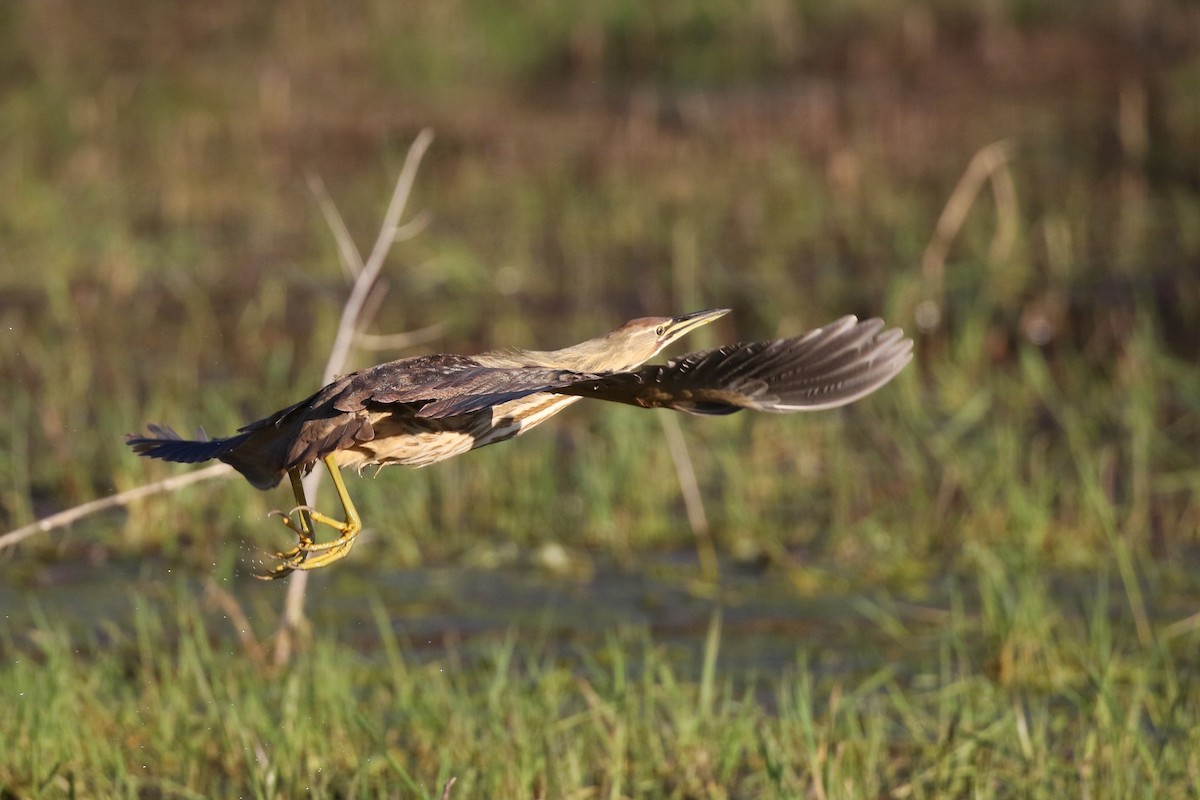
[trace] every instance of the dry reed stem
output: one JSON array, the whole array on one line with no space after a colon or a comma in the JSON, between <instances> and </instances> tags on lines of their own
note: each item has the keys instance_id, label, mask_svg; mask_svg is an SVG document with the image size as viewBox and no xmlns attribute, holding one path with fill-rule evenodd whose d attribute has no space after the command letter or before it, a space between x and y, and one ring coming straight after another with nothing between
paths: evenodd
<instances>
[{"instance_id":1,"label":"dry reed stem","mask_svg":"<svg viewBox=\"0 0 1200 800\"><path fill-rule=\"evenodd\" d=\"M422 129L410 147L369 258L364 262L358 249L349 236L348 230L332 201L318 194L318 200L332 232L338 242L338 251L348 272L355 275L353 287L343 309L336 337L325 366L323 384L329 383L344 369L350 350L362 321L362 314L390 249L400 236L411 230L419 230L422 222L411 228L399 226L421 162L433 138L432 130ZM298 569L290 576L279 626L276 632L273 661L278 667L290 660L294 636L304 625L304 607L309 573ZM314 470L304 480L305 495L315 500L322 476L322 472Z\"/></svg>"},{"instance_id":2,"label":"dry reed stem","mask_svg":"<svg viewBox=\"0 0 1200 800\"><path fill-rule=\"evenodd\" d=\"M691 456L677 418L672 414L659 414L668 449L673 461L689 524L695 538L702 575L707 580L715 582L719 576L719 567L710 533L710 528Z\"/></svg>"},{"instance_id":3,"label":"dry reed stem","mask_svg":"<svg viewBox=\"0 0 1200 800\"><path fill-rule=\"evenodd\" d=\"M372 351L405 349L429 342L441 336L445 331L445 325L440 321L424 327L399 334L375 334L359 333L355 335L354 344L359 349Z\"/></svg>"},{"instance_id":4,"label":"dry reed stem","mask_svg":"<svg viewBox=\"0 0 1200 800\"><path fill-rule=\"evenodd\" d=\"M990 180L997 209L997 228L989 248L989 260L994 264L1003 261L1010 254L1017 235L1019 221L1013 179L1007 165L1013 150L1011 141L1001 140L985 146L975 153L947 201L939 218L932 236L921 258L921 269L924 285L923 297L917 313L919 326L927 330L935 329L940 319L944 285L945 263L950 248L985 182Z\"/></svg>"},{"instance_id":5,"label":"dry reed stem","mask_svg":"<svg viewBox=\"0 0 1200 800\"><path fill-rule=\"evenodd\" d=\"M407 203L421 161L434 136L429 129L423 129L410 147L396 185L379 233L371 253L356 277L351 293L344 307L337 334L326 365L324 380L327 384L341 371L347 359L364 304L390 250L401 231L399 222ZM339 246L340 253L345 246Z\"/></svg>"},{"instance_id":6,"label":"dry reed stem","mask_svg":"<svg viewBox=\"0 0 1200 800\"><path fill-rule=\"evenodd\" d=\"M922 275L928 280L940 286L944 273L945 260L951 243L957 235L985 180L1008 161L1012 148L1012 144L1005 139L988 145L976 152L951 194L935 227L934 234L922 255L921 264Z\"/></svg>"},{"instance_id":7,"label":"dry reed stem","mask_svg":"<svg viewBox=\"0 0 1200 800\"><path fill-rule=\"evenodd\" d=\"M429 129L423 129L410 148L370 258L364 263L349 236L345 225L319 179L309 179L324 216L336 239L343 268L356 279L353 288L344 307L336 338L325 367L324 383L330 382L343 368L351 346L355 341L363 307L391 246L397 241L419 232L425 226L425 218L420 218L403 226L399 225L421 161L434 136ZM160 493L174 491L205 480L235 474L233 469L222 462L203 469L169 478L85 503L49 516L0 536L0 552L34 535L65 527L87 516ZM303 624L303 603L308 574L299 570L290 580L274 656L275 664L286 662L290 656L292 634ZM383 339L392 347L408 344L433 336L436 325ZM314 498L321 473L315 472L309 476L305 490Z\"/></svg>"},{"instance_id":8,"label":"dry reed stem","mask_svg":"<svg viewBox=\"0 0 1200 800\"><path fill-rule=\"evenodd\" d=\"M234 630L246 653L257 666L265 666L267 662L265 649L254 633L249 619L234 596L219 585L216 581L209 577L205 582L205 590L210 601L223 611L233 626Z\"/></svg>"},{"instance_id":9,"label":"dry reed stem","mask_svg":"<svg viewBox=\"0 0 1200 800\"><path fill-rule=\"evenodd\" d=\"M173 477L84 503L49 516L0 536L0 550L13 546L33 535L65 527L84 517L112 508L123 506L135 501L155 494L176 490L211 478L224 477L234 474L233 468L223 463L219 463L203 469Z\"/></svg>"},{"instance_id":10,"label":"dry reed stem","mask_svg":"<svg viewBox=\"0 0 1200 800\"><path fill-rule=\"evenodd\" d=\"M309 187L315 198L327 225L333 234L339 255L339 262L349 282L355 280L364 267L361 255L354 245L345 223L319 175L311 173L306 177Z\"/></svg>"}]
</instances>

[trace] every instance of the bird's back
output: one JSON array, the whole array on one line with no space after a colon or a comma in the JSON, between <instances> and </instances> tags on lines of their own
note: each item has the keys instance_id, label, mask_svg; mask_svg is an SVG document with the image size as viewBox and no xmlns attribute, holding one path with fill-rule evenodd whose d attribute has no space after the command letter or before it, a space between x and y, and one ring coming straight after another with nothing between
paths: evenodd
<instances>
[{"instance_id":1,"label":"bird's back","mask_svg":"<svg viewBox=\"0 0 1200 800\"><path fill-rule=\"evenodd\" d=\"M580 398L540 392L531 394L531 389L577 379L577 373L535 366L538 359L517 351L472 356L437 354L396 360L342 376L304 400L243 427L239 433L244 437L234 452L221 457L245 473L251 464L276 476L272 486L291 468L308 468L331 453L340 466L363 467L392 464L424 466L485 445L511 438L543 421ZM466 399L484 407L432 419L417 414L432 403Z\"/></svg>"}]
</instances>

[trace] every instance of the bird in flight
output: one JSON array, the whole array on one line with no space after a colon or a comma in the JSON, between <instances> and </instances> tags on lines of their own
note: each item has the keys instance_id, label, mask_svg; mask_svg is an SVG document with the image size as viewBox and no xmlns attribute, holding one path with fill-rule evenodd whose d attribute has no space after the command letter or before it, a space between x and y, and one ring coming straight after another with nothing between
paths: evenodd
<instances>
[{"instance_id":1,"label":"bird in flight","mask_svg":"<svg viewBox=\"0 0 1200 800\"><path fill-rule=\"evenodd\" d=\"M275 512L298 539L294 548L275 554L279 563L260 577L269 579L326 566L346 556L363 526L341 476L340 468L397 465L420 467L523 434L584 397L648 408L664 408L701 415L726 415L745 409L776 413L836 408L866 396L890 381L912 358L913 342L878 319L860 321L851 315L795 338L739 343L684 355L660 365L644 364L681 336L728 313L730 309L714 309L672 317L641 317L588 341L554 351L506 350L474 355L437 354L400 359L341 376L306 399L249 424L230 437L188 441L167 427L150 425L150 436L127 436L127 442L137 454L172 462L195 463L215 459L228 463L259 490L274 488L287 475L298 505L289 513ZM330 474L344 512L344 522L309 507L300 479L322 460ZM334 529L336 538L318 542L314 535L316 523Z\"/></svg>"}]
</instances>

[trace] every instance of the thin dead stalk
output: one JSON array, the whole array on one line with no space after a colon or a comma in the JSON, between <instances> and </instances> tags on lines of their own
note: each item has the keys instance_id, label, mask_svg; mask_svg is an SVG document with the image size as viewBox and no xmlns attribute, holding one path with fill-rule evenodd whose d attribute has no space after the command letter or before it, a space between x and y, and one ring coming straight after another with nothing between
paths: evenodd
<instances>
[{"instance_id":1,"label":"thin dead stalk","mask_svg":"<svg viewBox=\"0 0 1200 800\"><path fill-rule=\"evenodd\" d=\"M352 289L343 309L336 336L324 370L323 383L329 383L344 369L352 345L362 323L362 314L390 249L399 236L420 228L400 225L421 161L433 139L430 129L423 129L411 145L393 191L392 197L370 256L364 263L356 245L350 240L348 230L336 208L326 195L324 203L318 198L333 234L338 241L338 251L348 272L355 275ZM289 577L284 607L276 634L273 661L278 667L290 660L294 638L304 625L304 607L309 573L297 570ZM315 500L323 472L315 470L304 479L305 495Z\"/></svg>"},{"instance_id":2,"label":"thin dead stalk","mask_svg":"<svg viewBox=\"0 0 1200 800\"><path fill-rule=\"evenodd\" d=\"M364 267L361 255L355 246L343 219L319 175L310 173L307 177L310 190L313 194L326 223L333 234L338 247L339 261L348 280L353 281L362 271Z\"/></svg>"},{"instance_id":3,"label":"thin dead stalk","mask_svg":"<svg viewBox=\"0 0 1200 800\"><path fill-rule=\"evenodd\" d=\"M349 298L344 305L336 337L325 366L323 382L328 383L344 369L351 347L361 335L362 312L392 244L420 232L428 220L421 216L404 225L400 224L422 159L433 139L432 131L425 129L414 140L397 181L379 233L369 258L364 262L346 227L319 178L310 178L310 184L327 223L337 241L340 260L345 271L354 281ZM234 474L234 470L223 462L206 468L125 491L62 511L0 536L0 552L32 536L67 526L89 515L161 493L174 491L201 481ZM279 665L289 660L294 636L304 623L303 609L308 573L299 571L291 575L279 630L276 635L273 661ZM430 339L440 331L440 326L431 326L405 334L367 340L367 347L399 347ZM310 497L315 497L321 473L315 470L306 480L305 490Z\"/></svg>"},{"instance_id":4,"label":"thin dead stalk","mask_svg":"<svg viewBox=\"0 0 1200 800\"><path fill-rule=\"evenodd\" d=\"M205 581L205 590L211 602L223 611L234 628L235 632L245 651L256 665L262 666L266 665L266 650L255 635L249 619L234 596L210 577Z\"/></svg>"},{"instance_id":5,"label":"thin dead stalk","mask_svg":"<svg viewBox=\"0 0 1200 800\"><path fill-rule=\"evenodd\" d=\"M695 538L702 576L707 580L716 581L719 576L719 566L701 493L690 454L677 418L671 414L659 414L668 449L672 458L690 527Z\"/></svg>"},{"instance_id":6,"label":"thin dead stalk","mask_svg":"<svg viewBox=\"0 0 1200 800\"><path fill-rule=\"evenodd\" d=\"M337 334L328 359L324 376L325 383L331 381L344 366L360 319L360 313L390 249L400 232L399 221L405 209L421 161L434 137L430 129L423 129L410 148L396 185L377 239L370 255L357 275L349 297L344 307ZM344 250L344 246L339 246L339 252Z\"/></svg>"},{"instance_id":7,"label":"thin dead stalk","mask_svg":"<svg viewBox=\"0 0 1200 800\"><path fill-rule=\"evenodd\" d=\"M233 469L224 463L219 463L200 470L176 476L85 503L49 516L0 536L0 551L13 546L31 536L68 526L80 519L108 509L127 505L135 501L160 493L171 492L202 481L234 474Z\"/></svg>"},{"instance_id":8,"label":"thin dead stalk","mask_svg":"<svg viewBox=\"0 0 1200 800\"><path fill-rule=\"evenodd\" d=\"M372 351L406 349L439 338L445 331L445 325L440 321L424 327L399 334L385 334L381 335L362 333L357 334L354 340L354 345L359 349Z\"/></svg>"},{"instance_id":9,"label":"thin dead stalk","mask_svg":"<svg viewBox=\"0 0 1200 800\"><path fill-rule=\"evenodd\" d=\"M1007 259L1016 240L1019 222L1014 184L1008 165L1013 149L1012 143L1005 139L988 145L976 152L947 201L921 259L921 269L924 286L924 296L917 310L917 322L923 328L929 330L936 328L940 320L944 291L945 262L950 248L985 182L990 180L997 211L997 227L989 249L989 259L994 265Z\"/></svg>"},{"instance_id":10,"label":"thin dead stalk","mask_svg":"<svg viewBox=\"0 0 1200 800\"><path fill-rule=\"evenodd\" d=\"M940 285L943 277L946 256L983 184L1008 162L1013 147L1010 142L1003 140L986 146L974 155L949 198L936 225L934 233L923 254L921 261L922 275L930 282ZM1008 177L1005 194L1009 198L1013 196L1011 176Z\"/></svg>"}]
</instances>

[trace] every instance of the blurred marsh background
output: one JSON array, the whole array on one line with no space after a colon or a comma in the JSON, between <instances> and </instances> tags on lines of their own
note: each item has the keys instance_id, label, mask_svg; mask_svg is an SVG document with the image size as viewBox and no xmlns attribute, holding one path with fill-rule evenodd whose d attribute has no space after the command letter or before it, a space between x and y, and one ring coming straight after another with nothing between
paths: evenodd
<instances>
[{"instance_id":1,"label":"blurred marsh background","mask_svg":"<svg viewBox=\"0 0 1200 800\"><path fill-rule=\"evenodd\" d=\"M565 346L636 316L729 305L735 313L677 349L797 333L846 313L883 317L917 337L917 360L893 385L845 412L781 418L680 419L722 572L705 575L660 420L632 409L576 407L529 437L421 471L395 470L349 485L371 528L349 559L311 582L312 642L282 673L254 655L276 622L284 587L250 580L262 553L289 542L264 516L291 496L220 479L100 515L0 554L0 645L9 713L0 718L0 793L154 796L231 790L258 796L436 794L452 774L460 796L854 796L1182 786L1199 779L1200 631L1200 11L1182 2L619 2L105 3L16 0L0 10L0 530L185 469L133 458L121 438L151 420L222 435L315 390L349 288L311 185L319 178L362 249L369 249L406 150L422 127L436 133L409 204L429 225L393 250L372 334L442 327L415 351L354 351L354 367L418 352Z\"/></svg>"}]
</instances>

